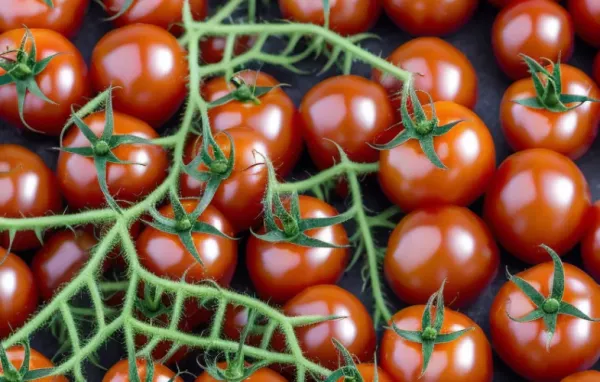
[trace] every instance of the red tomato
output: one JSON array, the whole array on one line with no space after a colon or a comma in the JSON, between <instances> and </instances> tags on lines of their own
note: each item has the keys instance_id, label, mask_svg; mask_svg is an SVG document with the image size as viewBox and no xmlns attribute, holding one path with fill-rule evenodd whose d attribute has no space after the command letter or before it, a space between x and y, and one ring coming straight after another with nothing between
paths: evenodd
<instances>
[{"instance_id":1,"label":"red tomato","mask_svg":"<svg viewBox=\"0 0 600 382\"><path fill-rule=\"evenodd\" d=\"M0 10L0 32L21 28L25 25L30 28L41 28L53 30L69 38L74 36L76 32L80 29L84 16L89 4L89 0L53 0L53 8L51 8L42 1L38 0L5 0Z\"/></svg>"},{"instance_id":2,"label":"red tomato","mask_svg":"<svg viewBox=\"0 0 600 382\"><path fill-rule=\"evenodd\" d=\"M38 304L38 293L33 275L28 266L17 256L11 253L7 253L5 249L0 246L0 260L3 261L0 266L0 339L5 338L25 323L31 314L36 311Z\"/></svg>"},{"instance_id":3,"label":"red tomato","mask_svg":"<svg viewBox=\"0 0 600 382\"><path fill-rule=\"evenodd\" d=\"M575 164L565 156L546 149L530 149L512 155L505 160L499 168L489 188L485 199L484 216L492 231L502 246L519 259L531 264L539 263L547 260L547 253L538 246L543 243L554 249L559 255L563 255L578 243L589 223L590 191L586 180Z\"/></svg>"},{"instance_id":4,"label":"red tomato","mask_svg":"<svg viewBox=\"0 0 600 382\"><path fill-rule=\"evenodd\" d=\"M394 134L391 130L386 132L394 123L394 111L385 90L382 86L367 79L352 75L343 75L327 79L314 87L304 96L300 109L303 125L303 134L306 141L310 156L319 169L324 169L332 166L339 158L338 150L328 139L334 141L342 147L350 159L357 162L376 162L379 154L377 150L369 146L368 143L384 143L390 140Z\"/></svg>"},{"instance_id":5,"label":"red tomato","mask_svg":"<svg viewBox=\"0 0 600 382\"><path fill-rule=\"evenodd\" d=\"M281 176L287 175L293 168L300 156L302 148L301 133L295 105L289 96L280 88L275 88L259 98L260 104L256 104L253 100L242 102L235 100L209 110L209 117L213 131L223 131L235 127L248 127L260 133L266 141L274 165ZM223 76L204 83L202 89L202 95L207 102L213 102L231 93L236 87L232 84L227 82ZM242 79L248 86L271 87L279 85L278 81L266 73L248 70L236 74L237 78Z\"/></svg>"},{"instance_id":6,"label":"red tomato","mask_svg":"<svg viewBox=\"0 0 600 382\"><path fill-rule=\"evenodd\" d=\"M263 241L252 235L248 240L246 252L246 262L251 280L260 298L278 304L284 303L308 287L323 284L335 284L341 277L348 263L350 252L349 248L319 248L303 247L289 243L274 243ZM317 198L301 195L299 199L300 212L302 219L334 217L338 215L336 209ZM342 224L307 231L308 236L330 243L342 246L348 245L349 241L346 231ZM264 234L264 229L258 232Z\"/></svg>"},{"instance_id":7,"label":"red tomato","mask_svg":"<svg viewBox=\"0 0 600 382\"><path fill-rule=\"evenodd\" d=\"M491 382L493 377L493 363L491 347L482 329L466 315L449 309L445 309L445 316L440 333L448 333L470 328L475 328L452 342L435 345L430 362L424 375L420 376L422 365L422 344L407 341L390 329L385 330L380 346L380 365L396 382L413 381L433 382L442 381L458 381L463 380L471 382ZM412 331L422 330L421 321L425 306L419 305L406 308L393 315L391 322L400 329Z\"/></svg>"},{"instance_id":8,"label":"red tomato","mask_svg":"<svg viewBox=\"0 0 600 382\"><path fill-rule=\"evenodd\" d=\"M528 0L489 0L490 3L497 7L501 8L520 2L530 1ZM553 1L559 2L561 0L550 0Z\"/></svg>"},{"instance_id":9,"label":"red tomato","mask_svg":"<svg viewBox=\"0 0 600 382\"><path fill-rule=\"evenodd\" d=\"M112 150L115 156L122 160L135 162L137 164L127 164L107 163L107 181L109 193L125 205L129 202L134 202L153 191L165 178L167 174L168 162L167 152L161 147L147 144L123 144ZM105 205L106 201L98 182L98 175L92 158L65 152L61 152L58 159L57 172L61 189L70 206L77 209L86 208L98 208ZM114 135L133 135L148 139L158 138L158 134L148 125L142 121L124 114L114 112ZM63 140L64 147L90 147L89 141L78 128L72 127ZM90 115L83 120L98 137L103 133L105 125L105 112L98 112Z\"/></svg>"},{"instance_id":10,"label":"red tomato","mask_svg":"<svg viewBox=\"0 0 600 382\"><path fill-rule=\"evenodd\" d=\"M0 145L0 216L10 218L30 217L41 216L60 212L62 206L61 197L58 191L58 183L55 176L38 155L21 146L8 144ZM39 248L41 244L33 231L23 231L16 234L11 248L16 251L21 251ZM0 246L8 248L10 243L8 232L1 232L0 237Z\"/></svg>"},{"instance_id":11,"label":"red tomato","mask_svg":"<svg viewBox=\"0 0 600 382\"><path fill-rule=\"evenodd\" d=\"M45 300L50 300L59 288L73 279L89 259L90 255L90 250L99 242L96 238L87 232L79 230L75 231L67 230L58 232L52 236L36 254L33 259L31 267L36 280L41 297Z\"/></svg>"},{"instance_id":12,"label":"red tomato","mask_svg":"<svg viewBox=\"0 0 600 382\"><path fill-rule=\"evenodd\" d=\"M425 304L446 278L448 282L444 291L444 300L455 307L462 307L474 301L496 276L499 265L499 252L491 233L479 217L466 208L453 206L432 207L412 212L403 218L397 226L390 237L384 264L384 271L389 284L398 297L409 304Z\"/></svg>"},{"instance_id":13,"label":"red tomato","mask_svg":"<svg viewBox=\"0 0 600 382\"><path fill-rule=\"evenodd\" d=\"M90 74L95 91L102 91L111 85L117 87L114 92L114 109L144 120L155 128L160 127L175 114L185 99L188 70L188 65L185 53L173 36L162 28L145 24L133 24L112 31L102 37L93 50Z\"/></svg>"},{"instance_id":14,"label":"red tomato","mask_svg":"<svg viewBox=\"0 0 600 382\"><path fill-rule=\"evenodd\" d=\"M561 380L561 382L595 382L600 381L600 372L595 370L588 370L590 371L585 371L573 374L570 376Z\"/></svg>"},{"instance_id":15,"label":"red tomato","mask_svg":"<svg viewBox=\"0 0 600 382\"><path fill-rule=\"evenodd\" d=\"M376 22L381 12L381 5L379 0L330 0L330 28L337 33L344 35L350 35L365 32L371 28ZM279 0L279 7L284 17L297 22L324 25L325 18L324 13L323 0Z\"/></svg>"},{"instance_id":16,"label":"red tomato","mask_svg":"<svg viewBox=\"0 0 600 382\"><path fill-rule=\"evenodd\" d=\"M495 55L501 69L512 79L518 79L528 76L528 69L519 54L524 54L536 60L548 59L555 63L561 58L564 62L568 61L574 51L574 35L573 22L570 15L564 8L552 1L542 0L533 0L524 2L519 2L503 9L499 14L494 22L492 34L492 44Z\"/></svg>"},{"instance_id":17,"label":"red tomato","mask_svg":"<svg viewBox=\"0 0 600 382\"><path fill-rule=\"evenodd\" d=\"M373 364L367 363L357 364L357 369L362 377L364 382L375 382L375 370L377 370L377 382L393 382L392 378L382 369ZM340 382L349 381L351 380L346 378L342 378L337 381Z\"/></svg>"},{"instance_id":18,"label":"red tomato","mask_svg":"<svg viewBox=\"0 0 600 382\"><path fill-rule=\"evenodd\" d=\"M556 151L573 159L577 159L587 151L596 137L600 120L600 107L599 103L587 102L567 112L556 112L545 109L537 109L526 107L514 102L516 100L537 97L532 78L525 78L514 83L505 91L500 108L500 120L503 131L508 142L515 151L519 151L531 148L545 148ZM600 98L600 90L589 76L582 71L569 65L561 64L561 72L562 94L571 94L591 97L596 99Z\"/></svg>"},{"instance_id":19,"label":"red tomato","mask_svg":"<svg viewBox=\"0 0 600 382\"><path fill-rule=\"evenodd\" d=\"M72 43L59 33L46 29L29 29L36 45L36 61L40 61L53 55L59 54L52 59L44 70L35 76L35 80L43 94L51 100L54 104L40 98L27 91L23 109L25 122L33 129L44 134L56 136L60 134L65 123L72 113L72 106L78 106L87 103L86 98L90 96L91 92L88 80L87 67L80 53ZM14 83L0 86L0 116L9 122L22 128L26 127L21 120L19 113L16 85ZM0 35L0 46L3 51L18 49L26 29L14 29ZM25 45L25 51L30 53L31 45L31 38ZM0 75L5 75L5 71L0 68ZM15 53L11 53L10 57L14 58ZM47 6L40 2L40 6Z\"/></svg>"},{"instance_id":20,"label":"red tomato","mask_svg":"<svg viewBox=\"0 0 600 382\"><path fill-rule=\"evenodd\" d=\"M247 307L241 306L233 306L229 305L226 311L223 327L223 331L226 336L232 340L239 341L244 328L248 322L248 315L249 311ZM259 346L262 339L262 335L258 333L254 333L250 332L245 343L255 346ZM255 329L260 323L260 319L256 319L254 325Z\"/></svg>"},{"instance_id":21,"label":"red tomato","mask_svg":"<svg viewBox=\"0 0 600 382\"><path fill-rule=\"evenodd\" d=\"M465 107L451 102L444 101L434 103L439 121L439 127L459 120L463 120L446 134L434 138L435 151L448 169L439 169L427 157L416 140L411 140L390 150L381 150L379 178L383 190L389 199L406 211L437 205L451 204L467 206L485 192L495 170L495 147L491 134L482 120L473 112ZM424 105L426 116L431 117L431 105Z\"/></svg>"},{"instance_id":22,"label":"red tomato","mask_svg":"<svg viewBox=\"0 0 600 382\"><path fill-rule=\"evenodd\" d=\"M261 368L253 373L250 377L243 380L243 381L248 382L286 382L287 380L279 374L272 370L268 368ZM219 381L206 372L204 372L194 380L196 382L215 382ZM221 362L217 364L217 367L225 371L227 367L227 362Z\"/></svg>"},{"instance_id":23,"label":"red tomato","mask_svg":"<svg viewBox=\"0 0 600 382\"><path fill-rule=\"evenodd\" d=\"M126 360L121 360L109 369L102 381L105 382L130 382L129 373L129 362ZM171 370L163 365L156 363L153 364L154 370L152 382L164 382L168 381L177 382L183 382L182 378L178 376ZM148 369L147 361L138 359L136 363L138 374L141 381L146 381Z\"/></svg>"},{"instance_id":24,"label":"red tomato","mask_svg":"<svg viewBox=\"0 0 600 382\"><path fill-rule=\"evenodd\" d=\"M586 228L587 230L581 242L581 251L584 267L589 274L597 280L600 280L600 201L597 201L590 210L590 223Z\"/></svg>"},{"instance_id":25,"label":"red tomato","mask_svg":"<svg viewBox=\"0 0 600 382\"><path fill-rule=\"evenodd\" d=\"M233 225L235 232L244 231L258 222L263 209L262 202L267 182L268 174L262 157L255 153L261 153L267 157L271 157L266 141L260 134L248 128L238 127L227 130L235 148L234 167L231 176L222 182L212 202L214 206L218 208ZM181 193L183 197L198 197L202 192L204 185L187 174L181 174ZM185 163L191 162L196 155L201 151L202 140L199 136L189 142L186 148ZM226 157L229 157L231 147L229 139L226 134L219 134L214 138ZM201 171L205 168L201 166Z\"/></svg>"},{"instance_id":26,"label":"red tomato","mask_svg":"<svg viewBox=\"0 0 600 382\"><path fill-rule=\"evenodd\" d=\"M226 38L221 36L211 36L203 38L200 43L201 60L208 64L214 64L220 62L223 58L224 53L226 46ZM255 37L249 36L240 36L236 38L233 52L235 57L236 56L243 54L253 46L255 42Z\"/></svg>"},{"instance_id":27,"label":"red tomato","mask_svg":"<svg viewBox=\"0 0 600 382\"><path fill-rule=\"evenodd\" d=\"M456 31L465 24L472 16L478 4L478 0L446 0L442 2L435 0L382 0L387 15L393 20L396 25L410 34L415 36L422 35L445 35Z\"/></svg>"},{"instance_id":28,"label":"red tomato","mask_svg":"<svg viewBox=\"0 0 600 382\"><path fill-rule=\"evenodd\" d=\"M494 348L501 358L516 372L528 380L545 381L556 381L573 373L591 367L600 357L600 324L565 315L558 315L556 330L548 350L547 347L547 332L545 324L542 319L524 323L515 322L508 317L508 313L513 317L520 318L531 312L536 308L532 301L512 282L507 282L501 288L495 298L490 311L491 337ZM593 279L575 266L564 264L565 278L565 292L562 300L573 305L589 316L600 317L600 289ZM550 295L554 273L553 262L545 262L516 275L529 283L544 296Z\"/></svg>"},{"instance_id":29,"label":"red tomato","mask_svg":"<svg viewBox=\"0 0 600 382\"><path fill-rule=\"evenodd\" d=\"M386 60L405 70L419 74L414 76L414 83L415 89L428 93L434 101L451 101L472 109L476 106L478 91L478 81L476 72L468 58L457 48L441 39L434 37L420 37L403 44L395 50ZM379 70L373 69L373 80L384 86L392 98L396 110L400 110L401 102L399 95L402 89L402 82L394 77L383 75ZM425 104L430 100L427 94L419 92L418 95L421 102Z\"/></svg>"},{"instance_id":30,"label":"red tomato","mask_svg":"<svg viewBox=\"0 0 600 382\"><path fill-rule=\"evenodd\" d=\"M36 370L40 369L53 368L54 364L47 358L44 355L33 349L30 349L29 360L29 370ZM23 364L25 356L25 352L23 346L14 346L6 350L8 360L17 370L20 369ZM67 378L61 375L59 376L54 376L37 379L34 381L41 382L68 382ZM2 366L0 363L0 374L4 373Z\"/></svg>"},{"instance_id":31,"label":"red tomato","mask_svg":"<svg viewBox=\"0 0 600 382\"><path fill-rule=\"evenodd\" d=\"M600 48L600 35L598 31L600 28L600 8L596 0L567 0L567 6L570 14L576 22L575 24L575 28L579 36L588 43L595 47Z\"/></svg>"},{"instance_id":32,"label":"red tomato","mask_svg":"<svg viewBox=\"0 0 600 382\"><path fill-rule=\"evenodd\" d=\"M596 56L594 63L593 76L597 84L600 86L600 51Z\"/></svg>"}]
</instances>

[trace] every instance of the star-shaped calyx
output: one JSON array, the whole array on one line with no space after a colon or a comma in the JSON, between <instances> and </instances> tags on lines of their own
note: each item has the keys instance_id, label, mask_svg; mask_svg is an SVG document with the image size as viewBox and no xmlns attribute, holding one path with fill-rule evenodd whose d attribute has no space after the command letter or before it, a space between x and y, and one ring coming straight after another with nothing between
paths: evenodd
<instances>
[{"instance_id":1,"label":"star-shaped calyx","mask_svg":"<svg viewBox=\"0 0 600 382\"><path fill-rule=\"evenodd\" d=\"M23 360L21 367L17 369L9 359L4 347L0 345L0 362L2 369L0 376L0 382L16 382L35 381L50 376L54 372L55 368L45 368L33 370L29 369L30 365L31 349L29 339L22 342L23 352Z\"/></svg>"}]
</instances>

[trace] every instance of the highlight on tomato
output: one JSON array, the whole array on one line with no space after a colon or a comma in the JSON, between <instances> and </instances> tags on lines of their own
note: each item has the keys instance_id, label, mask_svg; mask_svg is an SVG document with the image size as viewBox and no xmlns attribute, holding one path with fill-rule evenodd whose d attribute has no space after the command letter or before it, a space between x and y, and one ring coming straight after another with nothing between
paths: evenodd
<instances>
[{"instance_id":1,"label":"highlight on tomato","mask_svg":"<svg viewBox=\"0 0 600 382\"><path fill-rule=\"evenodd\" d=\"M0 347L0 374L4 376L3 379L8 379L8 375L11 374L16 378L23 378L19 380L26 380L28 373L31 371L43 369L50 370L55 366L49 359L39 352L31 348L27 341L22 345L13 346L5 350ZM35 381L42 382L68 382L68 379L62 375L54 375L50 376L44 376L36 378ZM2 369L6 365L8 369Z\"/></svg>"},{"instance_id":2,"label":"highlight on tomato","mask_svg":"<svg viewBox=\"0 0 600 382\"><path fill-rule=\"evenodd\" d=\"M144 382L152 369L153 381L160 381L183 382L182 378L167 367L161 364L141 359L136 359L137 379ZM103 379L102 382L128 382L132 379L129 373L130 366L128 360L121 360L114 365L108 370Z\"/></svg>"},{"instance_id":3,"label":"highlight on tomato","mask_svg":"<svg viewBox=\"0 0 600 382\"><path fill-rule=\"evenodd\" d=\"M567 9L575 21L575 28L578 36L594 47L600 48L600 36L598 33L600 26L600 9L595 1L596 0L567 0Z\"/></svg>"}]
</instances>

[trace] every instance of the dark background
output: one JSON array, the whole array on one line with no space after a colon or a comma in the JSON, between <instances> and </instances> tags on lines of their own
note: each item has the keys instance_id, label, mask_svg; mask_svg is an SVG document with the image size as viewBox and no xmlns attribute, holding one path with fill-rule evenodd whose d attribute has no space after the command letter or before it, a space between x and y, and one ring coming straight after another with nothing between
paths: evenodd
<instances>
[{"instance_id":1,"label":"dark background","mask_svg":"<svg viewBox=\"0 0 600 382\"><path fill-rule=\"evenodd\" d=\"M483 0L472 20L458 32L444 38L468 56L475 67L479 78L479 97L475 111L485 121L495 139L498 164L511 152L501 133L498 116L501 96L511 82L500 70L496 64L491 45L491 27L497 11ZM55 167L57 153L48 149L57 145L56 140L24 133L0 120L0 142L24 145L41 155L51 167ZM83 28L74 41L88 63L93 47L100 37L112 28L111 23L103 21L104 14L100 6L93 1ZM298 105L309 89L328 75L339 74L334 71L320 77L315 75L299 76L279 68L265 67L256 62L251 68L264 70L290 86L284 89ZM372 51L387 57L396 47L412 38L397 27L383 14L373 32L382 37L380 41L374 40L362 45ZM501 271L493 284L483 291L478 301L464 312L489 333L488 312L497 291L506 280ZM586 155L577 162L589 183L595 201L600 195L600 177L596 173L600 148L599 139ZM340 285L358 295L369 309L373 306L369 290L361 295L360 263L343 277ZM590 73L595 50L577 39L575 54L569 63ZM116 338L99 352L101 364L108 368L123 357L120 337ZM367 181L365 193L368 205L381 211L387 204L376 183ZM33 347L51 357L57 349L56 342L50 334L42 332L34 338ZM494 381L520 381L521 379L496 357ZM234 283L238 289L250 291L244 263L243 251L240 251L240 262ZM503 251L502 258L502 270L506 265L515 273L528 267ZM193 353L180 366L182 370L189 370L197 375L200 370L196 362L197 353ZM89 381L101 381L104 371L91 365L87 370ZM352 73L370 77L371 70L367 65L356 64ZM307 170L314 170L306 153L297 172L301 176ZM267 18L279 17L276 7L273 3L269 9L262 9L261 14ZM578 247L564 261L580 265ZM379 244L385 245L389 232L381 232L377 237ZM405 306L390 293L395 311ZM481 204L480 200L472 208L479 213ZM177 125L175 119L165 130L171 130ZM320 62L309 64L318 69L324 62ZM336 202L338 208L343 208L343 199ZM600 370L600 363L594 367Z\"/></svg>"}]
</instances>

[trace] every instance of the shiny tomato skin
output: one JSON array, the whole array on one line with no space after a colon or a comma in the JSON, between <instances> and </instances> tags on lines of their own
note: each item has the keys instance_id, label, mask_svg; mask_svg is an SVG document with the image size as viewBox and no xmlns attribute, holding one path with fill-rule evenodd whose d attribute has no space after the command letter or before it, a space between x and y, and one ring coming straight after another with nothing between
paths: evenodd
<instances>
[{"instance_id":1,"label":"shiny tomato skin","mask_svg":"<svg viewBox=\"0 0 600 382\"><path fill-rule=\"evenodd\" d=\"M160 127L175 114L185 99L187 92L186 88L188 72L188 65L185 53L173 36L165 30L157 26L145 24L132 24L112 31L102 37L93 50L90 71L91 81L95 90L101 92L111 85L115 87L113 103L115 109L145 121L155 128Z\"/></svg>"},{"instance_id":2,"label":"shiny tomato skin","mask_svg":"<svg viewBox=\"0 0 600 382\"><path fill-rule=\"evenodd\" d=\"M109 192L119 201L126 205L130 202L134 202L153 191L166 177L168 165L168 154L161 146L145 144L124 144L112 150L115 156L122 160L135 162L137 164L127 164L107 163L107 181ZM60 152L58 160L57 171L60 187L69 205L74 209L89 208L99 208L107 203L99 185L93 158L65 152ZM120 113L114 112L114 135L133 135L148 139L158 138L158 134L146 123L136 118ZM90 147L89 141L78 128L72 127L65 135L63 142L64 147ZM92 113L83 120L97 136L101 136L105 125L105 111Z\"/></svg>"},{"instance_id":3,"label":"shiny tomato skin","mask_svg":"<svg viewBox=\"0 0 600 382\"><path fill-rule=\"evenodd\" d=\"M89 259L90 257L90 250L99 242L94 236L82 230L73 231L68 229L54 234L46 241L41 249L37 251L32 261L31 268L37 283L38 289L43 300L50 300L59 289L62 286L74 278Z\"/></svg>"},{"instance_id":4,"label":"shiny tomato skin","mask_svg":"<svg viewBox=\"0 0 600 382\"><path fill-rule=\"evenodd\" d=\"M246 257L246 263L251 280L260 298L276 304L283 304L308 287L323 284L334 284L341 278L348 263L350 255L350 248L316 248L304 247L289 243L272 243L261 240L252 235L247 242ZM339 214L334 207L314 197L302 195L299 198L299 206L302 219L334 217ZM349 240L346 231L341 223L330 227L319 228L305 232L308 236L341 246L348 246ZM264 229L258 233L265 233Z\"/></svg>"},{"instance_id":5,"label":"shiny tomato skin","mask_svg":"<svg viewBox=\"0 0 600 382\"><path fill-rule=\"evenodd\" d=\"M463 120L447 133L434 139L435 151L448 169L439 169L429 161L416 140L411 140L390 150L382 150L380 154L380 164L379 179L383 190L389 199L406 211L437 205L451 204L465 206L469 205L484 193L494 173L496 164L494 142L488 129L482 120L473 112L465 107L452 102L443 101L434 103L441 126L457 121ZM425 113L431 117L431 105L424 105Z\"/></svg>"},{"instance_id":6,"label":"shiny tomato skin","mask_svg":"<svg viewBox=\"0 0 600 382\"><path fill-rule=\"evenodd\" d=\"M478 90L478 79L474 68L468 58L459 50L449 43L437 37L419 37L405 43L392 52L386 60L407 71L420 74L414 76L414 83L415 89L428 93L434 101L451 101L462 105L470 109L474 109L477 100ZM391 76L384 76L379 70L373 69L373 80L381 84L385 88L392 99L395 109L399 110L401 103L399 95L402 89L402 82ZM418 97L422 103L429 103L430 99L425 93L419 92Z\"/></svg>"},{"instance_id":7,"label":"shiny tomato skin","mask_svg":"<svg viewBox=\"0 0 600 382\"><path fill-rule=\"evenodd\" d=\"M571 375L561 380L561 382L595 382L600 381L600 371L592 370L580 372Z\"/></svg>"},{"instance_id":8,"label":"shiny tomato skin","mask_svg":"<svg viewBox=\"0 0 600 382\"><path fill-rule=\"evenodd\" d=\"M531 312L536 306L511 282L506 282L501 288L495 298L490 311L491 339L497 353L509 367L527 380L544 381L557 381L575 372L589 368L600 358L600 325L573 317L564 315L558 315L557 328L548 350L546 346L547 337L544 323L542 319L526 323L516 323L507 316L520 317ZM600 317L600 288L592 278L576 267L569 264L564 264L565 278L565 290L563 301L571 304L592 317ZM552 262L545 262L516 275L529 283L544 296L550 296L554 268Z\"/></svg>"},{"instance_id":9,"label":"shiny tomato skin","mask_svg":"<svg viewBox=\"0 0 600 382\"><path fill-rule=\"evenodd\" d=\"M553 1L541 0L532 0L524 2L519 2L503 9L498 15L493 25L492 36L492 47L498 63L507 76L515 80L529 76L527 65L518 54L525 54L536 60L548 59L553 62L557 62L560 57L563 62L569 61L574 49L574 33L573 20L565 9ZM549 29L553 33L548 33Z\"/></svg>"},{"instance_id":10,"label":"shiny tomato skin","mask_svg":"<svg viewBox=\"0 0 600 382\"><path fill-rule=\"evenodd\" d=\"M334 31L342 35L351 35L365 32L371 28L376 22L381 12L381 4L380 0L330 0L330 28ZM302 23L311 23L320 25L324 25L324 9L322 0L279 0L279 5L281 12L285 18Z\"/></svg>"},{"instance_id":11,"label":"shiny tomato skin","mask_svg":"<svg viewBox=\"0 0 600 382\"><path fill-rule=\"evenodd\" d=\"M84 16L90 2L89 0L53 0L54 7L51 8L42 1L36 0L6 0L0 9L0 32L21 28L25 25L29 28L40 28L53 30L63 35L68 38L73 37L80 28L83 22Z\"/></svg>"},{"instance_id":12,"label":"shiny tomato skin","mask_svg":"<svg viewBox=\"0 0 600 382\"><path fill-rule=\"evenodd\" d=\"M34 349L30 349L29 370L33 370L51 368L55 366L48 358ZM23 364L25 356L25 352L23 346L14 346L6 350L8 361L18 370ZM54 376L37 379L34 381L41 382L68 382L67 378L61 375L59 376ZM2 366L0 363L0 374L4 373Z\"/></svg>"},{"instance_id":13,"label":"shiny tomato skin","mask_svg":"<svg viewBox=\"0 0 600 382\"><path fill-rule=\"evenodd\" d=\"M54 174L37 154L21 146L9 144L0 144L0 216L8 218L14 218L42 216L61 212L62 207L61 195L58 190L58 181ZM41 244L33 231L21 231L16 234L11 249L15 251L24 251L39 248ZM1 232L0 237L0 246L8 248L10 243L8 232Z\"/></svg>"},{"instance_id":14,"label":"shiny tomato skin","mask_svg":"<svg viewBox=\"0 0 600 382\"><path fill-rule=\"evenodd\" d=\"M600 8L595 0L567 0L567 8L569 12L576 21L575 28L578 35L589 44L597 48L600 48L600 34L597 33L600 28Z\"/></svg>"},{"instance_id":15,"label":"shiny tomato skin","mask_svg":"<svg viewBox=\"0 0 600 382\"><path fill-rule=\"evenodd\" d=\"M364 382L375 382L375 371L377 368L377 378L378 376L377 382L393 382L391 376L381 368L373 364L369 363L362 363L357 365L357 369L362 377ZM342 378L337 381L339 382L343 382L348 379Z\"/></svg>"},{"instance_id":16,"label":"shiny tomato skin","mask_svg":"<svg viewBox=\"0 0 600 382\"><path fill-rule=\"evenodd\" d=\"M339 160L339 154L337 148L326 139L332 140L341 146L351 160L358 162L376 162L379 155L377 150L369 146L368 143L384 143L393 138L394 134L389 128L394 124L395 114L385 89L380 85L367 79L352 75L342 75L327 79L316 85L304 96L300 109L303 133L310 156L317 167L323 169L330 167Z\"/></svg>"},{"instance_id":17,"label":"shiny tomato skin","mask_svg":"<svg viewBox=\"0 0 600 382\"><path fill-rule=\"evenodd\" d=\"M204 38L200 42L200 52L202 61L208 64L214 64L220 62L223 58L226 45L226 38L221 36L209 36ZM233 55L236 56L243 54L247 51L254 45L256 38L251 36L243 35L236 38L233 51Z\"/></svg>"},{"instance_id":18,"label":"shiny tomato skin","mask_svg":"<svg viewBox=\"0 0 600 382\"><path fill-rule=\"evenodd\" d=\"M46 68L35 77L36 81L41 91L56 104L47 102L28 92L25 98L24 111L24 119L31 128L46 135L58 136L71 114L72 107L84 105L91 94L87 67L79 51L69 40L57 32L46 29L29 29L36 43L36 61L61 53L52 59ZM26 128L19 115L16 85L12 84L0 86L0 117L21 128ZM3 51L10 49L17 49L25 33L25 29L13 29L0 35L0 46ZM29 52L31 44L30 38L25 46L25 50ZM5 71L0 68L0 75L4 75Z\"/></svg>"},{"instance_id":19,"label":"shiny tomato skin","mask_svg":"<svg viewBox=\"0 0 600 382\"><path fill-rule=\"evenodd\" d=\"M0 246L0 259L4 261L0 266L0 340L8 337L13 331L23 325L27 320L36 310L38 306L38 293L33 274L25 262L19 257L11 253L7 253L5 249Z\"/></svg>"},{"instance_id":20,"label":"shiny tomato skin","mask_svg":"<svg viewBox=\"0 0 600 382\"><path fill-rule=\"evenodd\" d=\"M576 165L565 156L546 149L529 149L509 156L499 167L487 193L484 204L484 217L496 239L506 250L521 260L530 264L536 264L547 260L548 254L538 245L545 244L554 249L559 255L563 255L578 243L589 224L590 191L586 180Z\"/></svg>"},{"instance_id":21,"label":"shiny tomato skin","mask_svg":"<svg viewBox=\"0 0 600 382\"><path fill-rule=\"evenodd\" d=\"M302 149L301 130L296 108L290 97L280 88L274 88L266 94L260 97L258 105L251 101L247 102L231 101L224 105L209 109L209 116L213 132L220 132L235 127L247 127L259 132L267 142L272 161L280 176L285 176L291 171L299 159ZM226 81L224 77L217 77L203 84L202 91L204 99L208 102L213 102L225 96L235 89L234 85ZM274 87L280 84L277 80L264 72L248 70L236 74L236 77L243 80L248 86Z\"/></svg>"},{"instance_id":22,"label":"shiny tomato skin","mask_svg":"<svg viewBox=\"0 0 600 382\"><path fill-rule=\"evenodd\" d=\"M414 36L428 35L431 36L442 36L456 31L464 25L472 16L478 4L478 0L448 0L441 2L434 0L382 0L384 8L387 14L397 26Z\"/></svg>"},{"instance_id":23,"label":"shiny tomato skin","mask_svg":"<svg viewBox=\"0 0 600 382\"><path fill-rule=\"evenodd\" d=\"M467 208L454 206L442 206L425 208L411 212L400 221L390 237L384 263L384 272L389 285L399 298L409 304L425 304L431 295L437 291L444 280L448 281L444 291L444 300L454 308L465 306L474 301L495 278L499 265L499 251L493 237L481 219Z\"/></svg>"},{"instance_id":24,"label":"shiny tomato skin","mask_svg":"<svg viewBox=\"0 0 600 382\"><path fill-rule=\"evenodd\" d=\"M248 382L286 382L286 379L276 372L268 368L261 368L254 372L250 377L243 380L243 381ZM196 382L215 382L219 381L206 372L204 372L194 380ZM217 364L217 367L223 370L227 368L227 362L221 362Z\"/></svg>"},{"instance_id":25,"label":"shiny tomato skin","mask_svg":"<svg viewBox=\"0 0 600 382\"><path fill-rule=\"evenodd\" d=\"M599 87L600 85L600 51L596 56L594 62L593 77Z\"/></svg>"},{"instance_id":26,"label":"shiny tomato skin","mask_svg":"<svg viewBox=\"0 0 600 382\"><path fill-rule=\"evenodd\" d=\"M446 333L471 328L475 328L453 341L448 343L435 345L429 365L424 375L420 377L422 365L421 344L406 341L389 328L385 330L380 345L380 366L397 382L420 381L427 382L448 381L491 382L493 377L493 365L492 350L483 330L466 315L446 308L441 333ZM406 308L396 313L391 320L399 329L414 331L422 330L421 321L425 305L414 305Z\"/></svg>"},{"instance_id":27,"label":"shiny tomato skin","mask_svg":"<svg viewBox=\"0 0 600 382\"><path fill-rule=\"evenodd\" d=\"M531 77L514 82L505 92L501 102L500 111L500 119L502 129L508 142L515 151L519 151L531 148L545 148L558 152L575 160L583 155L589 148L595 139L600 123L600 104L591 102L587 102L569 111L559 113L543 109L535 109L516 104L515 100L537 97L533 82ZM586 96L596 99L600 98L600 89L587 74L576 68L566 64L561 64L562 94L572 94Z\"/></svg>"},{"instance_id":28,"label":"shiny tomato skin","mask_svg":"<svg viewBox=\"0 0 600 382\"><path fill-rule=\"evenodd\" d=\"M130 382L129 373L129 363L126 359L120 361L111 367L105 375L102 382ZM158 363L154 363L154 372L152 382L165 382L169 381L176 382L183 382L183 379L175 374L172 370L163 365ZM146 360L137 359L136 363L139 377L141 381L146 381L148 366Z\"/></svg>"},{"instance_id":29,"label":"shiny tomato skin","mask_svg":"<svg viewBox=\"0 0 600 382\"><path fill-rule=\"evenodd\" d=\"M233 224L235 233L246 230L259 222L263 207L262 202L267 183L268 173L262 157L258 153L271 157L266 140L257 132L248 128L236 127L227 131L233 142L235 149L234 168L230 177L221 183L211 203ZM204 185L187 174L181 174L181 193L183 197L191 197L196 198L202 193ZM198 136L187 143L184 159L185 163L191 162L200 150L202 141ZM218 134L214 138L228 159L230 155L230 141L226 134Z\"/></svg>"},{"instance_id":30,"label":"shiny tomato skin","mask_svg":"<svg viewBox=\"0 0 600 382\"><path fill-rule=\"evenodd\" d=\"M581 242L581 254L585 270L594 278L600 281L600 201L596 201L591 208L589 213L590 215L590 222Z\"/></svg>"}]
</instances>

